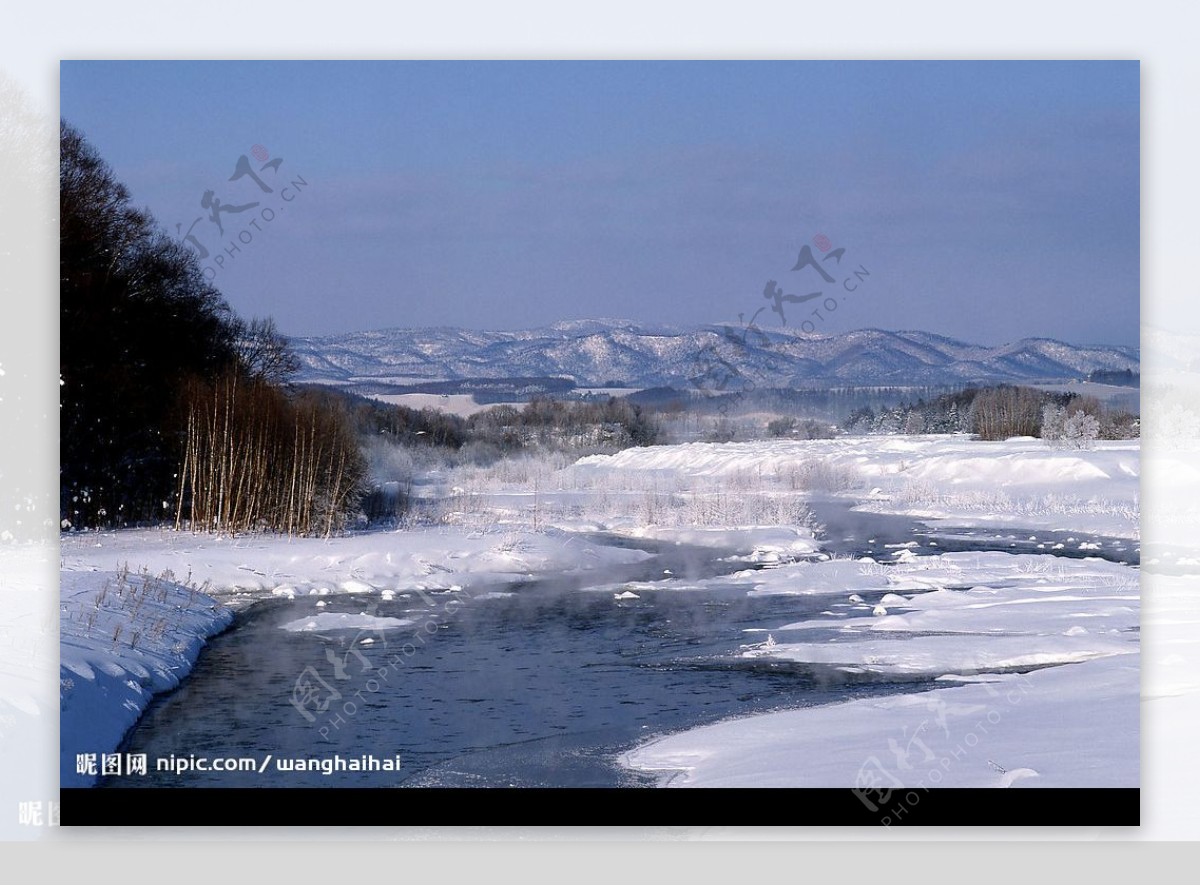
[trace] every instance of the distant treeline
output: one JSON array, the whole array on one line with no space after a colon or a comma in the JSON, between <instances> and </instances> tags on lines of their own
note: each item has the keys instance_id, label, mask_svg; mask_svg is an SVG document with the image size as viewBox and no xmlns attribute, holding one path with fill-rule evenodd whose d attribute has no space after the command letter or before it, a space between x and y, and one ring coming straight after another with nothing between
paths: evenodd
<instances>
[{"instance_id":1,"label":"distant treeline","mask_svg":"<svg viewBox=\"0 0 1200 886\"><path fill-rule=\"evenodd\" d=\"M853 386L843 385L829 388L774 388L762 387L725 394L702 394L696 391L664 386L647 389L628 396L631 401L666 413L690 411L702 414L741 415L755 413L770 413L798 418L821 418L838 422L850 412L866 408L880 410L917 399L929 399L957 390L959 386L901 386L875 385Z\"/></svg>"},{"instance_id":2,"label":"distant treeline","mask_svg":"<svg viewBox=\"0 0 1200 886\"><path fill-rule=\"evenodd\" d=\"M1097 434L1100 439L1127 439L1139 436L1140 424L1138 417L1126 411L1109 409L1095 397L1069 393L1050 392L1022 386L1001 385L992 387L970 388L941 395L927 401L923 399L880 410L863 407L851 413L841 426L849 433L888 434L972 433L983 440L1000 440L1015 436L1043 437L1043 424L1048 407L1062 411L1063 415L1087 414L1096 420Z\"/></svg>"},{"instance_id":3,"label":"distant treeline","mask_svg":"<svg viewBox=\"0 0 1200 886\"><path fill-rule=\"evenodd\" d=\"M571 379L552 377L500 377L496 378L472 378L445 380L435 380L406 384L388 384L376 382L362 382L347 387L354 392L366 396L424 393L439 395L473 394L478 402L532 398L541 395L566 395L576 387Z\"/></svg>"},{"instance_id":4,"label":"distant treeline","mask_svg":"<svg viewBox=\"0 0 1200 886\"><path fill-rule=\"evenodd\" d=\"M538 396L520 408L510 405L497 405L466 417L432 408L416 409L382 402L331 388L308 387L309 395L335 402L344 409L355 432L364 437L383 437L395 445L409 447L437 447L453 450L468 450L472 461L482 464L524 449L555 449L574 450L618 449L660 442L661 429L648 410L623 398L610 397L599 401L567 401Z\"/></svg>"},{"instance_id":5,"label":"distant treeline","mask_svg":"<svg viewBox=\"0 0 1200 886\"><path fill-rule=\"evenodd\" d=\"M1129 387L1138 387L1140 383L1140 373L1135 373L1129 369L1123 370L1097 370L1089 373L1086 380L1093 383Z\"/></svg>"}]
</instances>

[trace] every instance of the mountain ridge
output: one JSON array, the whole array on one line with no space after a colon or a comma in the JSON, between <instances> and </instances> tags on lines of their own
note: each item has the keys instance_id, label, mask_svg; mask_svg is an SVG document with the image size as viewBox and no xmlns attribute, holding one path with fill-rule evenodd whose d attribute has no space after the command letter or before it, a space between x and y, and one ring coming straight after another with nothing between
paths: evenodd
<instances>
[{"instance_id":1,"label":"mountain ridge","mask_svg":"<svg viewBox=\"0 0 1200 886\"><path fill-rule=\"evenodd\" d=\"M577 386L594 386L617 381L628 387L693 386L695 377L723 361L760 387L794 387L817 382L846 385L950 384L1057 380L1081 377L1098 370L1140 371L1139 348L1109 345L1078 345L1046 337L1032 337L1000 345L980 345L921 330L892 331L869 328L834 334L806 333L791 329L758 327L748 335L740 324L713 324L688 328L605 319L560 322L532 329L487 331L450 327L416 329L396 328L290 339L302 366L297 381L339 385L380 384L416 384L449 380L547 377L569 379Z\"/></svg>"}]
</instances>

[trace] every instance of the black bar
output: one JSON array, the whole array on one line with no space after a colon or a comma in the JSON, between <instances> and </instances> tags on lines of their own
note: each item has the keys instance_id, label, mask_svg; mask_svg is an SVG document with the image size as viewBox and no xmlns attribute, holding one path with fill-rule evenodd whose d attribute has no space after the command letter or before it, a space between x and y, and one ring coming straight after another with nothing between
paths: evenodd
<instances>
[{"instance_id":1,"label":"black bar","mask_svg":"<svg viewBox=\"0 0 1200 886\"><path fill-rule=\"evenodd\" d=\"M214 826L278 825L283 826L500 826L720 826L1137 826L1140 822L1140 790L1136 788L919 789L893 791L890 797L863 796L849 789L698 788L694 789L581 788L70 788L61 790L61 825Z\"/></svg>"}]
</instances>

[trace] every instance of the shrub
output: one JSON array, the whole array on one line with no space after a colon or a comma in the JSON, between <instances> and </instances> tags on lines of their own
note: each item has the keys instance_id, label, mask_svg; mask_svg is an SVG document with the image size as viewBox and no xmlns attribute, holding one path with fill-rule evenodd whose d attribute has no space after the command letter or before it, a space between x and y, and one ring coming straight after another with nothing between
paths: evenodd
<instances>
[{"instance_id":1,"label":"shrub","mask_svg":"<svg viewBox=\"0 0 1200 886\"><path fill-rule=\"evenodd\" d=\"M1096 417L1086 412L1078 411L1068 416L1064 421L1062 438L1064 443L1068 448L1077 449L1094 449L1099 433L1100 425Z\"/></svg>"},{"instance_id":2,"label":"shrub","mask_svg":"<svg viewBox=\"0 0 1200 886\"><path fill-rule=\"evenodd\" d=\"M782 437L791 436L795 430L796 426L796 420L791 417L782 417L770 421L767 426L768 434L773 437Z\"/></svg>"}]
</instances>

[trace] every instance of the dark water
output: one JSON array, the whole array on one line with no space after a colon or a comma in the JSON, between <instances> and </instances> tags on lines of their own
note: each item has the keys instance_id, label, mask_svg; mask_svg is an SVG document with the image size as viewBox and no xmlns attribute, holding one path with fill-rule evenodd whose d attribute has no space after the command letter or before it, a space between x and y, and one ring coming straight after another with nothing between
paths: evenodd
<instances>
[{"instance_id":1,"label":"dark water","mask_svg":"<svg viewBox=\"0 0 1200 886\"><path fill-rule=\"evenodd\" d=\"M240 615L233 629L213 641L180 689L154 703L125 741L124 751L149 755L149 775L106 779L105 786L423 786L474 785L631 786L647 783L615 765L616 754L656 734L676 731L733 716L921 688L911 683L851 682L768 662L738 659L739 645L762 641L763 634L746 632L814 617L841 598L785 596L747 597L744 585L693 590L636 588L639 599L616 600L610 582L661 580L668 569L676 579L711 578L745 568L713 552L666 544L644 563L607 570L599 576L553 576L496 588L512 596L432 594L381 601L378 596L331 596L320 610L313 598L261 603ZM850 512L844 502L813 505L829 552L890 556L886 545L918 540L921 553L955 550L1022 550L1046 541L1052 533L935 532L907 518ZM399 772L278 772L273 761L264 773L154 772L156 757L361 757L400 757ZM284 631L280 626L316 612L364 613L416 620L414 626L378 633ZM1099 550L1079 551L1075 542L1052 554L1102 556L1136 562L1136 550L1108 538ZM306 718L292 703L298 680L318 689ZM330 703L323 714L311 709L323 699Z\"/></svg>"},{"instance_id":2,"label":"dark water","mask_svg":"<svg viewBox=\"0 0 1200 886\"><path fill-rule=\"evenodd\" d=\"M913 554L924 556L957 551L996 551L1019 554L1046 554L1069 558L1095 557L1135 565L1140 563L1140 542L1072 531L1008 528L955 527L951 524L928 526L910 517L854 511L845 501L811 501L808 508L822 527L823 549L833 552L871 556L884 563L896 553L895 544L918 541Z\"/></svg>"}]
</instances>

